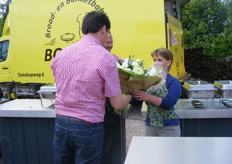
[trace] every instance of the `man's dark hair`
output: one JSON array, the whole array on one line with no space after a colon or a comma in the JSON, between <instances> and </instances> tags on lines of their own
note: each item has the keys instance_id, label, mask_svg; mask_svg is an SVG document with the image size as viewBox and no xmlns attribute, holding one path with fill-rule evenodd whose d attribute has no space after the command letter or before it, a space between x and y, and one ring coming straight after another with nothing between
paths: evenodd
<instances>
[{"instance_id":1,"label":"man's dark hair","mask_svg":"<svg viewBox=\"0 0 232 164\"><path fill-rule=\"evenodd\" d=\"M82 32L83 34L94 33L98 32L104 25L106 26L106 30L110 30L111 25L110 21L108 17L105 13L98 11L91 11L93 12L89 12L84 18L82 25Z\"/></svg>"}]
</instances>

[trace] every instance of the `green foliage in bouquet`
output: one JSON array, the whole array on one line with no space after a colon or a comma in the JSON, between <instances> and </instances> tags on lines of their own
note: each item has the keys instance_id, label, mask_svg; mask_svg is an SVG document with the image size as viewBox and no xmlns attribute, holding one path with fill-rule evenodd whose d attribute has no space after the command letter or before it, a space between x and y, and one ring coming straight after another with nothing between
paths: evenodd
<instances>
[{"instance_id":1,"label":"green foliage in bouquet","mask_svg":"<svg viewBox=\"0 0 232 164\"><path fill-rule=\"evenodd\" d=\"M144 65L143 61L142 61L138 59L136 60L133 55L132 56L128 56L130 57L121 62L118 62L117 64L119 72L119 75L123 77L119 79L121 80L119 81L129 80L129 77L136 75L145 75L146 71L144 69ZM125 76L122 76L123 75Z\"/></svg>"},{"instance_id":2,"label":"green foliage in bouquet","mask_svg":"<svg viewBox=\"0 0 232 164\"><path fill-rule=\"evenodd\" d=\"M119 115L121 115L121 117L126 117L128 114L129 109L129 105L122 110L115 110L115 113Z\"/></svg>"}]
</instances>

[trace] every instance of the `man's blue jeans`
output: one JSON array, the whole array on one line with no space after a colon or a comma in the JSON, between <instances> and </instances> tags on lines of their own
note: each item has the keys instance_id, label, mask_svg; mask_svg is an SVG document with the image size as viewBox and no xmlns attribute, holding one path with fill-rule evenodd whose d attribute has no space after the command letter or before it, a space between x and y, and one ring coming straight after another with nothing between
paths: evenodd
<instances>
[{"instance_id":1,"label":"man's blue jeans","mask_svg":"<svg viewBox=\"0 0 232 164\"><path fill-rule=\"evenodd\" d=\"M54 156L56 164L100 164L101 162L102 149L103 145L104 133L104 128L103 123L92 124L84 121L69 117L57 115L55 121L55 127L53 143L54 149Z\"/></svg>"}]
</instances>

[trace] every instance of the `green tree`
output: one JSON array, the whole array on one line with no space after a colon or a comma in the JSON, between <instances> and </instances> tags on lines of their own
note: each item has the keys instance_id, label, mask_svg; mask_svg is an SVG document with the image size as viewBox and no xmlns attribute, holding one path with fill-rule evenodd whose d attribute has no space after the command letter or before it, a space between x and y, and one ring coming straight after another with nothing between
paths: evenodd
<instances>
[{"instance_id":1,"label":"green tree","mask_svg":"<svg viewBox=\"0 0 232 164\"><path fill-rule=\"evenodd\" d=\"M6 0L8 1L1 2L0 5L0 36L2 36L2 32L5 20L9 9L9 2L10 4L11 0Z\"/></svg>"},{"instance_id":2,"label":"green tree","mask_svg":"<svg viewBox=\"0 0 232 164\"><path fill-rule=\"evenodd\" d=\"M231 9L232 4L231 0L193 0L182 7L181 11L181 20L183 25L184 33L184 42L186 48L193 47L204 47L204 53L206 53L216 57L222 57L231 56L232 52L230 52L232 47L230 43L231 43L232 39L231 20L232 16Z\"/></svg>"}]
</instances>

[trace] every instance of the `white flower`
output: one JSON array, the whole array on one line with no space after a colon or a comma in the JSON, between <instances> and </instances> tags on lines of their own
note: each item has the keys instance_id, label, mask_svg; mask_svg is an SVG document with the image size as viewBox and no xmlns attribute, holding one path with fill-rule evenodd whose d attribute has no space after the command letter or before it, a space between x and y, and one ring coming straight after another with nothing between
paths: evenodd
<instances>
[{"instance_id":1,"label":"white flower","mask_svg":"<svg viewBox=\"0 0 232 164\"><path fill-rule=\"evenodd\" d=\"M134 67L132 71L136 74L143 75L144 74L144 70L140 67Z\"/></svg>"},{"instance_id":2,"label":"white flower","mask_svg":"<svg viewBox=\"0 0 232 164\"><path fill-rule=\"evenodd\" d=\"M129 68L124 68L124 70L131 71L133 71Z\"/></svg>"},{"instance_id":3,"label":"white flower","mask_svg":"<svg viewBox=\"0 0 232 164\"><path fill-rule=\"evenodd\" d=\"M117 62L117 67L123 69L124 69L124 67L118 63Z\"/></svg>"},{"instance_id":4,"label":"white flower","mask_svg":"<svg viewBox=\"0 0 232 164\"><path fill-rule=\"evenodd\" d=\"M128 68L128 66L129 66L127 62L123 62L122 64L123 68Z\"/></svg>"},{"instance_id":5,"label":"white flower","mask_svg":"<svg viewBox=\"0 0 232 164\"><path fill-rule=\"evenodd\" d=\"M133 67L139 67L139 62L137 61L133 61L132 64Z\"/></svg>"},{"instance_id":6,"label":"white flower","mask_svg":"<svg viewBox=\"0 0 232 164\"><path fill-rule=\"evenodd\" d=\"M154 68L156 67L149 67L147 71L145 72L150 76L155 76L156 69Z\"/></svg>"},{"instance_id":7,"label":"white flower","mask_svg":"<svg viewBox=\"0 0 232 164\"><path fill-rule=\"evenodd\" d=\"M125 63L129 64L130 59L128 58L127 58L122 62Z\"/></svg>"},{"instance_id":8,"label":"white flower","mask_svg":"<svg viewBox=\"0 0 232 164\"><path fill-rule=\"evenodd\" d=\"M127 58L122 62L118 62L117 64L118 68L120 68L126 71L129 71L136 74L140 75L144 75L145 73L144 69L143 68L144 64L142 63L144 62L138 59L136 60L133 56L129 56L129 58Z\"/></svg>"},{"instance_id":9,"label":"white flower","mask_svg":"<svg viewBox=\"0 0 232 164\"><path fill-rule=\"evenodd\" d=\"M163 71L162 66L160 65L154 65L156 66L152 66L147 69L146 72L149 76L157 76L162 77Z\"/></svg>"}]
</instances>

